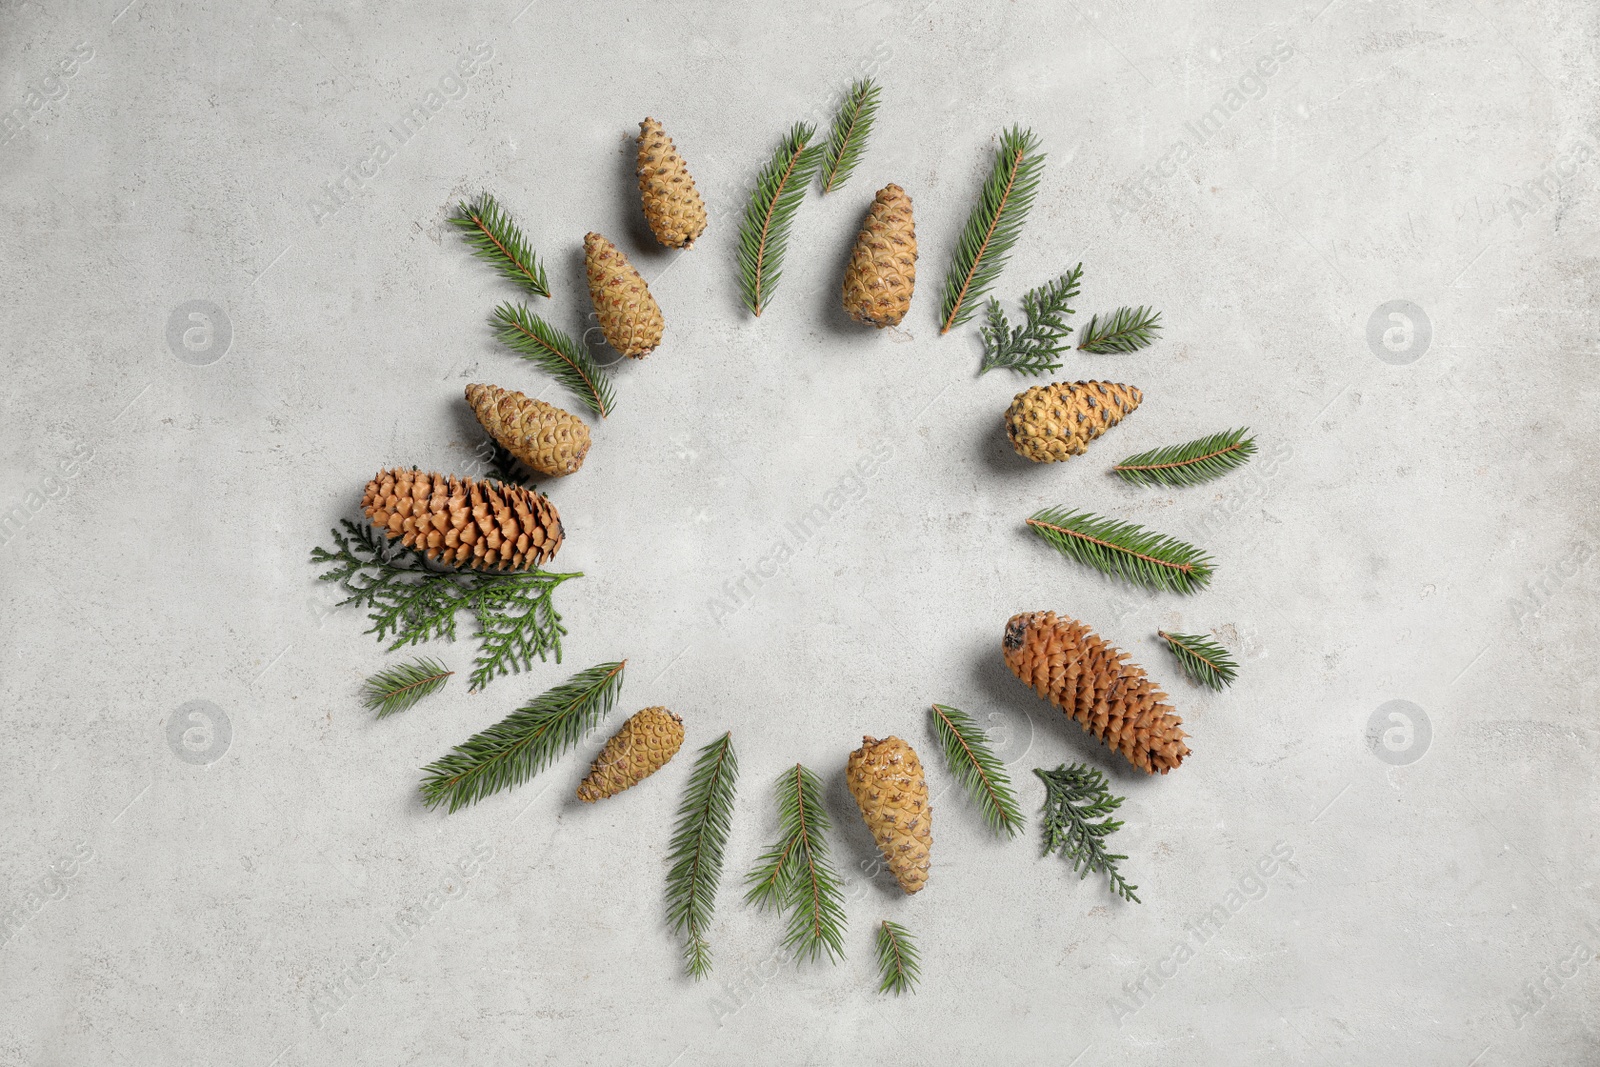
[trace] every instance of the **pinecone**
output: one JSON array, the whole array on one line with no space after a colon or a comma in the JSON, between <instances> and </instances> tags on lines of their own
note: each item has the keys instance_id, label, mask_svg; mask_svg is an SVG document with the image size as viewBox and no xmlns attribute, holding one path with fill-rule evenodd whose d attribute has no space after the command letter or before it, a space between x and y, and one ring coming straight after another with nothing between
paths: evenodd
<instances>
[{"instance_id":1,"label":"pinecone","mask_svg":"<svg viewBox=\"0 0 1600 1067\"><path fill-rule=\"evenodd\" d=\"M648 117L640 123L637 160L637 177L646 219L657 240L668 247L688 249L707 227L707 215L704 204L681 156L659 122Z\"/></svg>"},{"instance_id":2,"label":"pinecone","mask_svg":"<svg viewBox=\"0 0 1600 1067\"><path fill-rule=\"evenodd\" d=\"M608 741L592 763L589 772L577 788L577 797L588 804L612 796L638 783L665 765L679 751L684 739L682 720L666 708L657 706L643 709L630 717Z\"/></svg>"},{"instance_id":3,"label":"pinecone","mask_svg":"<svg viewBox=\"0 0 1600 1067\"><path fill-rule=\"evenodd\" d=\"M1148 773L1166 773L1189 755L1179 717L1175 716L1165 693L1154 687L1142 668L1126 661L1128 655L1107 643L1080 622L1050 612L1018 614L1009 620L1002 645L1007 666L1021 679L1104 743Z\"/></svg>"},{"instance_id":4,"label":"pinecone","mask_svg":"<svg viewBox=\"0 0 1600 1067\"><path fill-rule=\"evenodd\" d=\"M909 309L914 287L917 251L911 198L898 185L889 184L877 193L860 229L842 285L842 296L845 309L856 321L882 328L899 324Z\"/></svg>"},{"instance_id":5,"label":"pinecone","mask_svg":"<svg viewBox=\"0 0 1600 1067\"><path fill-rule=\"evenodd\" d=\"M469 384L465 391L466 399L484 428L500 445L533 470L548 476L560 476L576 472L581 466L591 443L590 429L579 418L557 407L519 392L485 384Z\"/></svg>"},{"instance_id":6,"label":"pinecone","mask_svg":"<svg viewBox=\"0 0 1600 1067\"><path fill-rule=\"evenodd\" d=\"M586 267L590 294L606 341L619 352L629 357L642 358L659 344L663 329L663 319L660 309L643 279L619 249L601 235L591 232L585 236Z\"/></svg>"},{"instance_id":7,"label":"pinecone","mask_svg":"<svg viewBox=\"0 0 1600 1067\"><path fill-rule=\"evenodd\" d=\"M1143 398L1137 387L1102 381L1080 381L1032 387L1016 395L1005 416L1006 432L1017 454L1035 462L1061 461L1085 452L1089 443L1117 424L1137 407Z\"/></svg>"},{"instance_id":8,"label":"pinecone","mask_svg":"<svg viewBox=\"0 0 1600 1067\"><path fill-rule=\"evenodd\" d=\"M545 563L558 551L565 533L556 509L546 497L522 487L398 468L379 472L366 488L361 507L376 528L425 554L428 559L484 571L529 570Z\"/></svg>"},{"instance_id":9,"label":"pinecone","mask_svg":"<svg viewBox=\"0 0 1600 1067\"><path fill-rule=\"evenodd\" d=\"M931 810L924 773L917 755L909 744L893 736L880 740L864 735L862 746L850 755L847 765L847 784L860 809L862 816L902 889L909 894L919 891L927 881L931 843Z\"/></svg>"}]
</instances>

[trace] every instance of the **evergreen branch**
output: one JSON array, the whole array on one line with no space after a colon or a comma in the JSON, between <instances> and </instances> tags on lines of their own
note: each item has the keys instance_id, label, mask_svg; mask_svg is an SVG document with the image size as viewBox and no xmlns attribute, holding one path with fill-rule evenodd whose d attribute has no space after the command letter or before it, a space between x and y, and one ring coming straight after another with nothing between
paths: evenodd
<instances>
[{"instance_id":1,"label":"evergreen branch","mask_svg":"<svg viewBox=\"0 0 1600 1067\"><path fill-rule=\"evenodd\" d=\"M879 101L880 87L870 78L855 81L847 94L835 118L820 170L823 194L843 186L849 179L860 160L871 131Z\"/></svg>"},{"instance_id":2,"label":"evergreen branch","mask_svg":"<svg viewBox=\"0 0 1600 1067\"><path fill-rule=\"evenodd\" d=\"M428 658L419 658L411 663L401 664L370 676L364 684L364 703L369 708L377 710L379 719L411 708L424 697L438 691L453 673L437 660Z\"/></svg>"},{"instance_id":3,"label":"evergreen branch","mask_svg":"<svg viewBox=\"0 0 1600 1067\"><path fill-rule=\"evenodd\" d=\"M1068 558L1146 588L1188 593L1207 586L1213 572L1213 561L1203 551L1187 543L1140 527L1136 524L1109 519L1086 512L1055 508L1042 510L1028 519L1026 524Z\"/></svg>"},{"instance_id":4,"label":"evergreen branch","mask_svg":"<svg viewBox=\"0 0 1600 1067\"><path fill-rule=\"evenodd\" d=\"M466 570L439 571L420 552L392 542L369 526L345 520L332 533L335 549L313 548L310 561L330 568L319 576L322 581L337 582L347 595L338 606L355 605L368 609L369 631L391 651L437 639L455 641L457 612L469 611L477 622L479 647L471 677L471 690L479 690L498 675L519 672L553 653L558 663L561 657L560 639L567 631L552 601L555 588L582 572L555 573L539 570L497 573Z\"/></svg>"},{"instance_id":5,"label":"evergreen branch","mask_svg":"<svg viewBox=\"0 0 1600 1067\"><path fill-rule=\"evenodd\" d=\"M1022 829L1024 821L1010 780L1003 765L993 752L983 731L970 716L956 708L935 704L930 708L934 727L950 770L982 813L992 829L1014 836Z\"/></svg>"},{"instance_id":6,"label":"evergreen branch","mask_svg":"<svg viewBox=\"0 0 1600 1067\"><path fill-rule=\"evenodd\" d=\"M685 956L689 973L698 980L711 971L709 944L705 936L715 910L715 896L723 868L725 847L730 830L738 767L729 732L703 748L693 768L670 845L671 865L667 879L668 916L675 933L686 935Z\"/></svg>"},{"instance_id":7,"label":"evergreen branch","mask_svg":"<svg viewBox=\"0 0 1600 1067\"><path fill-rule=\"evenodd\" d=\"M747 876L747 901L789 912L789 920L783 946L794 950L797 957L814 960L824 952L836 963L843 955L843 934L846 923L841 882L831 863L825 835L832 825L821 803L821 785L812 772L798 764L778 778L780 838Z\"/></svg>"},{"instance_id":8,"label":"evergreen branch","mask_svg":"<svg viewBox=\"0 0 1600 1067\"><path fill-rule=\"evenodd\" d=\"M1110 318L1102 323L1098 315L1092 316L1080 334L1079 350L1099 354L1132 352L1150 345L1161 328L1159 312L1147 307L1130 308L1125 306L1118 309Z\"/></svg>"},{"instance_id":9,"label":"evergreen branch","mask_svg":"<svg viewBox=\"0 0 1600 1067\"><path fill-rule=\"evenodd\" d=\"M574 676L569 681L542 694L495 725L479 732L427 767L420 787L424 802L430 809L444 802L452 812L527 781L572 746L611 709L620 690L626 661L599 664Z\"/></svg>"},{"instance_id":10,"label":"evergreen branch","mask_svg":"<svg viewBox=\"0 0 1600 1067\"><path fill-rule=\"evenodd\" d=\"M980 374L1000 366L1026 374L1039 374L1057 370L1062 364L1057 357L1072 332L1064 317L1074 313L1068 302L1078 294L1082 268L1081 263L1058 279L1027 293L1022 302L1026 320L1023 326L1011 327L997 300L990 298L987 309L987 325L981 328L985 351Z\"/></svg>"},{"instance_id":11,"label":"evergreen branch","mask_svg":"<svg viewBox=\"0 0 1600 1067\"><path fill-rule=\"evenodd\" d=\"M1246 436L1249 428L1239 428L1181 444L1151 450L1124 459L1112 469L1126 481L1136 484L1182 487L1197 484L1220 476L1246 463L1256 451L1255 438Z\"/></svg>"},{"instance_id":12,"label":"evergreen branch","mask_svg":"<svg viewBox=\"0 0 1600 1067\"><path fill-rule=\"evenodd\" d=\"M876 944L881 981L879 991L899 994L913 992L916 983L920 977L920 959L909 931L901 925L888 920L883 920L876 934Z\"/></svg>"},{"instance_id":13,"label":"evergreen branch","mask_svg":"<svg viewBox=\"0 0 1600 1067\"><path fill-rule=\"evenodd\" d=\"M968 320L976 310L976 304L997 280L1017 239L1038 187L1045 157L1038 153L1039 141L1032 131L1014 127L1004 134L991 173L962 233L945 282L941 334Z\"/></svg>"},{"instance_id":14,"label":"evergreen branch","mask_svg":"<svg viewBox=\"0 0 1600 1067\"><path fill-rule=\"evenodd\" d=\"M570 336L529 312L525 305L505 303L495 309L493 322L499 339L525 358L538 365L574 394L596 415L604 419L614 410L615 399L609 378L595 361L586 344L574 341Z\"/></svg>"},{"instance_id":15,"label":"evergreen branch","mask_svg":"<svg viewBox=\"0 0 1600 1067\"><path fill-rule=\"evenodd\" d=\"M547 298L551 296L545 269L529 246L523 233L503 210L491 194L483 193L475 204L459 203L456 214L448 220L463 230L464 237L474 249L477 256L490 262L503 275L517 282L535 294Z\"/></svg>"},{"instance_id":16,"label":"evergreen branch","mask_svg":"<svg viewBox=\"0 0 1600 1067\"><path fill-rule=\"evenodd\" d=\"M1062 765L1052 772L1037 767L1033 772L1043 780L1046 790L1043 820L1044 856L1057 851L1072 863L1072 868L1082 879L1092 872L1107 874L1111 890L1127 900L1138 903L1137 886L1128 883L1118 871L1117 864L1128 857L1107 852L1105 838L1123 826L1122 821L1110 818L1126 798L1111 796L1103 773L1083 763L1070 766Z\"/></svg>"},{"instance_id":17,"label":"evergreen branch","mask_svg":"<svg viewBox=\"0 0 1600 1067\"><path fill-rule=\"evenodd\" d=\"M1201 635L1176 634L1158 630L1158 635L1174 654L1184 672L1195 682L1218 691L1232 684L1237 675L1237 664L1221 645Z\"/></svg>"},{"instance_id":18,"label":"evergreen branch","mask_svg":"<svg viewBox=\"0 0 1600 1067\"><path fill-rule=\"evenodd\" d=\"M741 226L739 260L744 304L757 316L761 314L779 281L791 226L808 184L822 160L823 146L810 144L815 134L814 127L804 122L796 123L759 176Z\"/></svg>"}]
</instances>

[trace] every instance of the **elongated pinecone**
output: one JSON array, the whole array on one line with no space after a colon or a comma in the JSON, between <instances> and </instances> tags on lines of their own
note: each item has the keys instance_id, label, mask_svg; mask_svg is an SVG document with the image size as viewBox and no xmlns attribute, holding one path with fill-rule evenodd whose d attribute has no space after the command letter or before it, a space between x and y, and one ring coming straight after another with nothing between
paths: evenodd
<instances>
[{"instance_id":1,"label":"elongated pinecone","mask_svg":"<svg viewBox=\"0 0 1600 1067\"><path fill-rule=\"evenodd\" d=\"M1139 665L1127 662L1127 654L1110 645L1080 622L1051 612L1016 614L1007 624L1003 642L1004 662L1018 677L1104 743L1148 773L1167 773L1189 754L1179 718Z\"/></svg>"},{"instance_id":2,"label":"elongated pinecone","mask_svg":"<svg viewBox=\"0 0 1600 1067\"><path fill-rule=\"evenodd\" d=\"M612 796L638 783L665 765L679 751L684 739L682 720L666 708L657 706L643 709L630 717L608 741L592 763L589 772L577 788L577 796L588 804Z\"/></svg>"},{"instance_id":3,"label":"elongated pinecone","mask_svg":"<svg viewBox=\"0 0 1600 1067\"><path fill-rule=\"evenodd\" d=\"M865 822L902 889L909 894L919 891L927 881L931 843L931 809L924 773L916 753L909 744L894 736L880 740L864 735L862 746L850 755L847 765L847 784L860 809Z\"/></svg>"},{"instance_id":4,"label":"elongated pinecone","mask_svg":"<svg viewBox=\"0 0 1600 1067\"><path fill-rule=\"evenodd\" d=\"M1140 404L1143 394L1137 387L1102 381L1080 381L1032 387L1016 395L1005 416L1006 432L1014 448L1021 456L1036 462L1062 461L1085 452L1089 443L1117 424Z\"/></svg>"},{"instance_id":5,"label":"elongated pinecone","mask_svg":"<svg viewBox=\"0 0 1600 1067\"><path fill-rule=\"evenodd\" d=\"M642 277L619 249L601 235L591 232L585 236L586 269L591 298L605 339L613 348L627 356L641 359L660 343L664 324L660 309Z\"/></svg>"},{"instance_id":6,"label":"elongated pinecone","mask_svg":"<svg viewBox=\"0 0 1600 1067\"><path fill-rule=\"evenodd\" d=\"M909 309L914 290L917 250L911 198L897 184L889 184L877 193L860 229L842 285L842 298L845 309L856 321L882 328L899 324Z\"/></svg>"},{"instance_id":7,"label":"elongated pinecone","mask_svg":"<svg viewBox=\"0 0 1600 1067\"><path fill-rule=\"evenodd\" d=\"M399 468L381 471L366 486L361 508L377 529L424 553L428 559L484 571L529 570L546 563L558 550L565 534L556 509L545 496L521 487Z\"/></svg>"},{"instance_id":8,"label":"elongated pinecone","mask_svg":"<svg viewBox=\"0 0 1600 1067\"><path fill-rule=\"evenodd\" d=\"M637 160L637 177L646 219L657 240L668 247L688 249L707 227L707 214L704 204L681 156L659 122L648 117L640 123Z\"/></svg>"},{"instance_id":9,"label":"elongated pinecone","mask_svg":"<svg viewBox=\"0 0 1600 1067\"><path fill-rule=\"evenodd\" d=\"M533 470L549 476L560 476L576 472L581 466L592 442L589 427L573 414L540 400L528 397L520 392L485 384L468 384L464 396L483 427L500 445Z\"/></svg>"}]
</instances>

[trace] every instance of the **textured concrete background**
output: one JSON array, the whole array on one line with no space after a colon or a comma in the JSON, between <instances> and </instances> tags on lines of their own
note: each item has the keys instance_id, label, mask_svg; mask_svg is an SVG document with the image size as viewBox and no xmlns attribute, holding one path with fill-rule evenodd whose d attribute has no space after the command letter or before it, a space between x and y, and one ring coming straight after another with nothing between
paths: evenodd
<instances>
[{"instance_id":1,"label":"textured concrete background","mask_svg":"<svg viewBox=\"0 0 1600 1067\"><path fill-rule=\"evenodd\" d=\"M3 2L0 144L5 342L0 775L0 1064L630 1063L1567 1064L1600 1060L1600 887L1596 883L1596 224L1596 11L1579 2L1206 2L707 4L472 3L449 17L381 5ZM590 228L615 237L651 281L669 325L656 355L615 369L620 402L579 475L549 487L568 527L565 658L469 696L464 683L382 724L358 705L361 678L391 660L306 562L381 465L467 470L480 439L460 390L481 379L571 402L492 340L486 313L515 291L472 258L444 220L457 198L494 190L549 259L556 297L539 308L572 329L588 311L579 244ZM577 668L628 657L621 713L659 702L682 713L694 748L731 727L745 767L707 982L686 981L663 917L664 847L690 760L598 808L570 797L600 736L530 785L449 817L420 807L415 769ZM1145 405L1085 458L1049 468L1019 462L997 431L1015 376L978 376L976 327L937 336L938 284L1002 127L1032 125L1050 154L1039 201L998 293L1008 301L1082 259L1082 314L1137 302L1162 308L1165 338L1136 356L1072 356L1061 375L1137 383ZM1079 615L1166 680L1191 730L1194 757L1167 779L1139 779L1009 677L998 656L1005 618L1035 608ZM1032 815L1042 797L1030 768L1089 758L1128 796L1117 846L1146 903L1124 904L1025 840L996 842L950 785L924 721L935 699L990 723ZM782 288L759 321L739 307L734 226L748 183L793 120L825 120L834 94L865 72L882 81L885 103L864 164L843 193L803 204ZM737 882L774 831L771 779L799 759L826 779L849 901L848 959L836 967L785 963L778 920L742 906ZM1147 596L1072 566L1023 532L1021 518L1047 503L1087 507L1202 542L1220 561L1213 588L1190 598ZM843 759L864 732L901 734L922 749L937 799L931 885L908 900L887 880L842 785ZM923 286L902 330L875 334L843 319L837 279L871 192L892 180L916 198ZM682 256L648 242L632 182L632 134L649 113L677 139L715 215L703 242ZM1132 489L1105 473L1121 455L1242 423L1259 432L1263 455L1246 471L1183 493ZM1216 632L1243 663L1236 689L1215 697L1182 681L1154 639L1156 627ZM876 994L870 929L887 916L920 935L926 983L909 999ZM840 506L780 574L748 579L791 521L830 501ZM432 93L438 109L401 145L388 128ZM468 642L426 649L466 668Z\"/></svg>"}]
</instances>

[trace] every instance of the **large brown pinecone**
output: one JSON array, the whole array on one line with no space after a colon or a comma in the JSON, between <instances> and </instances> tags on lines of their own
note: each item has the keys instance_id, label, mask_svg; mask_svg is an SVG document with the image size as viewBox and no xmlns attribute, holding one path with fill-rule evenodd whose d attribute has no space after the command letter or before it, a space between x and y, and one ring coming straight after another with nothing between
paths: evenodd
<instances>
[{"instance_id":1,"label":"large brown pinecone","mask_svg":"<svg viewBox=\"0 0 1600 1067\"><path fill-rule=\"evenodd\" d=\"M679 751L684 739L682 720L666 708L657 706L643 709L629 718L607 742L600 753L592 762L589 772L577 788L577 796L588 804L612 796L638 783L665 765Z\"/></svg>"},{"instance_id":2,"label":"large brown pinecone","mask_svg":"<svg viewBox=\"0 0 1600 1067\"><path fill-rule=\"evenodd\" d=\"M1006 432L1015 450L1024 457L1035 462L1061 461L1084 453L1089 443L1117 424L1140 404L1143 393L1136 387L1103 381L1080 381L1032 387L1016 395L1005 415Z\"/></svg>"},{"instance_id":3,"label":"large brown pinecone","mask_svg":"<svg viewBox=\"0 0 1600 1067\"><path fill-rule=\"evenodd\" d=\"M1179 765L1190 751L1182 739L1186 736L1164 693L1155 687L1139 665L1127 662L1127 654L1110 645L1079 621L1050 612L1017 614L1008 621L1003 641L1004 662L1019 678L1082 725L1084 729L1148 773L1164 773Z\"/></svg>"},{"instance_id":4,"label":"large brown pinecone","mask_svg":"<svg viewBox=\"0 0 1600 1067\"><path fill-rule=\"evenodd\" d=\"M591 443L590 429L578 417L551 404L495 385L468 384L464 396L483 427L500 445L533 470L548 476L561 476L575 472L581 467Z\"/></svg>"},{"instance_id":5,"label":"large brown pinecone","mask_svg":"<svg viewBox=\"0 0 1600 1067\"><path fill-rule=\"evenodd\" d=\"M909 309L914 290L917 250L911 198L898 185L890 183L877 193L860 229L842 285L842 298L845 309L856 321L882 328L899 324Z\"/></svg>"},{"instance_id":6,"label":"large brown pinecone","mask_svg":"<svg viewBox=\"0 0 1600 1067\"><path fill-rule=\"evenodd\" d=\"M909 894L919 891L927 881L931 843L931 810L924 773L916 753L909 744L894 736L880 740L864 735L862 746L850 755L847 765L847 784L860 809L865 822L902 889Z\"/></svg>"},{"instance_id":7,"label":"large brown pinecone","mask_svg":"<svg viewBox=\"0 0 1600 1067\"><path fill-rule=\"evenodd\" d=\"M430 559L484 571L528 570L546 563L558 550L565 534L556 508L546 497L523 487L398 468L379 472L367 485L361 507L376 528L425 554Z\"/></svg>"},{"instance_id":8,"label":"large brown pinecone","mask_svg":"<svg viewBox=\"0 0 1600 1067\"><path fill-rule=\"evenodd\" d=\"M585 236L586 269L591 298L605 339L613 348L627 356L641 359L660 343L664 324L660 309L642 277L619 249L603 236L592 232Z\"/></svg>"},{"instance_id":9,"label":"large brown pinecone","mask_svg":"<svg viewBox=\"0 0 1600 1067\"><path fill-rule=\"evenodd\" d=\"M704 204L681 156L659 122L648 117L640 123L637 160L637 177L646 219L657 240L668 247L688 249L707 227L707 214Z\"/></svg>"}]
</instances>

